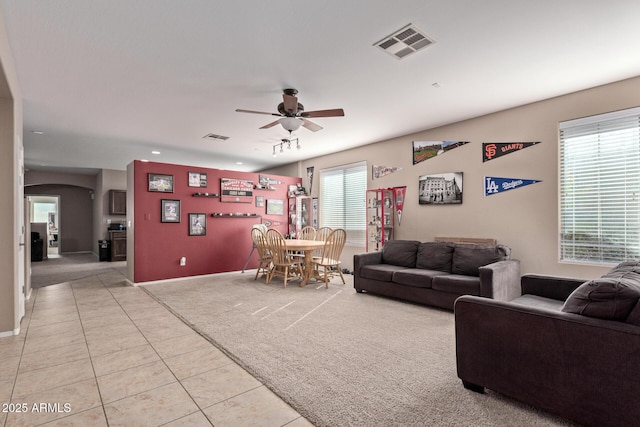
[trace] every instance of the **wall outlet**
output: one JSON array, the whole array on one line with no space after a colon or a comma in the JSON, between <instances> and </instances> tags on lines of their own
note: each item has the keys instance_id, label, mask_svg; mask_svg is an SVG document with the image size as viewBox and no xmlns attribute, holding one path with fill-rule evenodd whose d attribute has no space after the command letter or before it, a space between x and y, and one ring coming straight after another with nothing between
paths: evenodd
<instances>
[{"instance_id":1,"label":"wall outlet","mask_svg":"<svg viewBox=\"0 0 640 427\"><path fill-rule=\"evenodd\" d=\"M180 266L185 266L186 264L186 257L181 257L180 260Z\"/></svg>"}]
</instances>

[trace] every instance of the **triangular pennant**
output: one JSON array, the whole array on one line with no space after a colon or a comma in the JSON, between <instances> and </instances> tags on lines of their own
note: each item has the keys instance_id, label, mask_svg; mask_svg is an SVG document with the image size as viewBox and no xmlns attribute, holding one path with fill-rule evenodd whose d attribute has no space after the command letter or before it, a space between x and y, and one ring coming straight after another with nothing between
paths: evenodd
<instances>
[{"instance_id":1,"label":"triangular pennant","mask_svg":"<svg viewBox=\"0 0 640 427\"><path fill-rule=\"evenodd\" d=\"M393 173L402 169L401 167L396 167L384 166L372 165L372 179L375 179L380 178L386 175Z\"/></svg>"},{"instance_id":2,"label":"triangular pennant","mask_svg":"<svg viewBox=\"0 0 640 427\"><path fill-rule=\"evenodd\" d=\"M536 183L541 182L541 180L537 180L514 178L488 177L484 177L484 195L487 196L491 195Z\"/></svg>"},{"instance_id":3,"label":"triangular pennant","mask_svg":"<svg viewBox=\"0 0 640 427\"><path fill-rule=\"evenodd\" d=\"M523 149L539 143L539 140L534 142L516 142L500 143L494 142L482 143L483 155L483 163L494 159Z\"/></svg>"},{"instance_id":4,"label":"triangular pennant","mask_svg":"<svg viewBox=\"0 0 640 427\"><path fill-rule=\"evenodd\" d=\"M396 187L393 189L394 193L395 204L397 215L398 221L398 225L402 224L401 223L403 208L404 201L406 190L406 186L401 187Z\"/></svg>"}]
</instances>

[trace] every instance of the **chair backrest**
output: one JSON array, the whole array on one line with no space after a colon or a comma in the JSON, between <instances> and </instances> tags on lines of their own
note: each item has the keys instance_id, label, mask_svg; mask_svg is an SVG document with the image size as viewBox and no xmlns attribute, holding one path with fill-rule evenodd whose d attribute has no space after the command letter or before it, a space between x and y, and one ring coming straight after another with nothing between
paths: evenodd
<instances>
[{"instance_id":1,"label":"chair backrest","mask_svg":"<svg viewBox=\"0 0 640 427\"><path fill-rule=\"evenodd\" d=\"M257 223L259 224L254 224L252 227L252 229L258 229L264 233L266 234L266 233L268 229L266 225L261 223Z\"/></svg>"},{"instance_id":2,"label":"chair backrest","mask_svg":"<svg viewBox=\"0 0 640 427\"><path fill-rule=\"evenodd\" d=\"M329 227L320 227L316 232L315 236L315 240L321 241L325 241L329 234L331 233L332 229Z\"/></svg>"},{"instance_id":3,"label":"chair backrest","mask_svg":"<svg viewBox=\"0 0 640 427\"><path fill-rule=\"evenodd\" d=\"M302 228L298 234L298 239L307 240L315 240L316 230L311 226L304 226L306 227Z\"/></svg>"},{"instance_id":4,"label":"chair backrest","mask_svg":"<svg viewBox=\"0 0 640 427\"><path fill-rule=\"evenodd\" d=\"M267 232L266 237L268 244L269 252L271 256L273 264L280 265L288 264L290 261L284 237L278 230L274 229L269 229Z\"/></svg>"},{"instance_id":5,"label":"chair backrest","mask_svg":"<svg viewBox=\"0 0 640 427\"><path fill-rule=\"evenodd\" d=\"M254 227L251 231L251 235L254 245L258 252L260 259L265 259L268 254L268 245L266 236L264 232L258 227Z\"/></svg>"},{"instance_id":6,"label":"chair backrest","mask_svg":"<svg viewBox=\"0 0 640 427\"><path fill-rule=\"evenodd\" d=\"M323 248L322 257L323 262L326 262L328 260L333 260L337 263L340 259L340 256L346 242L346 231L343 229L334 229L329 235L325 241L325 244Z\"/></svg>"}]
</instances>

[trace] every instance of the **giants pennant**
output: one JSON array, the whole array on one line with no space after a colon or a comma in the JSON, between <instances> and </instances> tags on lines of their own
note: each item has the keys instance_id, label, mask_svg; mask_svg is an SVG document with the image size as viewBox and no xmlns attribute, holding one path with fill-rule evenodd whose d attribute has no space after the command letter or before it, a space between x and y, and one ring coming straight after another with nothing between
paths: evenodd
<instances>
[{"instance_id":1,"label":"giants pennant","mask_svg":"<svg viewBox=\"0 0 640 427\"><path fill-rule=\"evenodd\" d=\"M487 196L510 190L520 187L541 182L541 180L536 180L513 178L489 177L484 177L484 195Z\"/></svg>"},{"instance_id":2,"label":"giants pennant","mask_svg":"<svg viewBox=\"0 0 640 427\"><path fill-rule=\"evenodd\" d=\"M499 143L482 143L483 151L483 162L485 162L496 158L505 155L515 152L539 143L539 141L534 142L521 142Z\"/></svg>"}]
</instances>

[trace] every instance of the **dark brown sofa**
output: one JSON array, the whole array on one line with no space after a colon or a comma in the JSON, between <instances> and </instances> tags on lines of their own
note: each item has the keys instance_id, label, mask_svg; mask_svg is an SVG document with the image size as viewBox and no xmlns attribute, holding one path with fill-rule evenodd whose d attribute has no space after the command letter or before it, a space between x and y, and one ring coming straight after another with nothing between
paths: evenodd
<instances>
[{"instance_id":1,"label":"dark brown sofa","mask_svg":"<svg viewBox=\"0 0 640 427\"><path fill-rule=\"evenodd\" d=\"M354 286L357 292L369 292L422 304L430 305L452 310L457 297L468 294L504 300L510 300L520 295L520 277L519 260L510 259L510 249L504 245L466 244L447 242L423 242L408 240L391 240L386 243L382 251L354 255Z\"/></svg>"},{"instance_id":2,"label":"dark brown sofa","mask_svg":"<svg viewBox=\"0 0 640 427\"><path fill-rule=\"evenodd\" d=\"M522 296L510 302L497 301L469 296L461 296L455 303L456 350L458 375L466 388L480 392L486 388L585 425L602 426L632 426L640 423L640 288L640 263L622 263L599 279L586 282L582 280L534 275L522 276Z\"/></svg>"}]
</instances>

